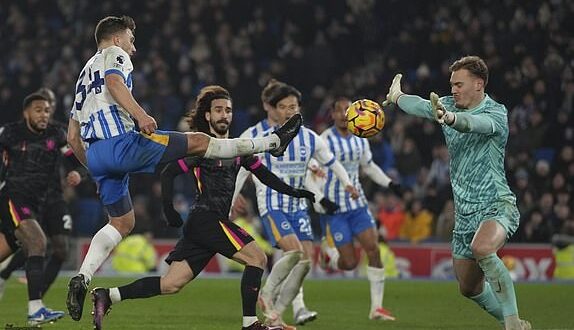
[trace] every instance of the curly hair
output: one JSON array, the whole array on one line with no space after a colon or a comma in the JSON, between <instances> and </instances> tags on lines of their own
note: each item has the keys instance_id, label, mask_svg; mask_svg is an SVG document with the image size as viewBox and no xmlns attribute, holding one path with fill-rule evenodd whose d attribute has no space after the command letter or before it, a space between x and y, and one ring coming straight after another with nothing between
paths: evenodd
<instances>
[{"instance_id":1,"label":"curly hair","mask_svg":"<svg viewBox=\"0 0 574 330\"><path fill-rule=\"evenodd\" d=\"M232 100L229 92L224 88L220 86L216 85L211 85L205 87L201 89L199 94L196 100L194 109L196 114L194 114L190 111L189 115L193 117L192 121L194 127L197 131L205 133L210 134L210 126L209 122L205 119L205 114L211 110L211 101L218 99L223 99Z\"/></svg>"}]
</instances>

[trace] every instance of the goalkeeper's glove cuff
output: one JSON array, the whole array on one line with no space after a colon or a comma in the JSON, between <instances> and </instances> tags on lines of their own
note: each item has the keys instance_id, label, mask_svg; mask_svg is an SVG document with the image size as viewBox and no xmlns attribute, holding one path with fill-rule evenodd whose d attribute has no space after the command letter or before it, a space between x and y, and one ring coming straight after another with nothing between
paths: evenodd
<instances>
[{"instance_id":1,"label":"goalkeeper's glove cuff","mask_svg":"<svg viewBox=\"0 0 574 330\"><path fill-rule=\"evenodd\" d=\"M448 126L452 126L455 124L456 120L456 114L452 112L448 111L446 111L443 117L444 123L448 125Z\"/></svg>"}]
</instances>

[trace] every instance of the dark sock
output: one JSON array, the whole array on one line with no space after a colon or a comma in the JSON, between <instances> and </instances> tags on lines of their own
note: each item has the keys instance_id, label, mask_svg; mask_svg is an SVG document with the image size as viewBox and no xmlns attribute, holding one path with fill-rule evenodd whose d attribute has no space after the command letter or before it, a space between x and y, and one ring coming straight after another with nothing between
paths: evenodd
<instances>
[{"instance_id":1,"label":"dark sock","mask_svg":"<svg viewBox=\"0 0 574 330\"><path fill-rule=\"evenodd\" d=\"M127 285L118 288L121 296L122 300L130 299L145 298L156 296L161 294L160 277L156 276L157 277L148 277L139 279Z\"/></svg>"},{"instance_id":2,"label":"dark sock","mask_svg":"<svg viewBox=\"0 0 574 330\"><path fill-rule=\"evenodd\" d=\"M53 255L52 255L48 261L45 268L44 277L44 283L43 292L46 293L48 289L54 281L56 278L61 268L64 261L60 258Z\"/></svg>"},{"instance_id":3,"label":"dark sock","mask_svg":"<svg viewBox=\"0 0 574 330\"><path fill-rule=\"evenodd\" d=\"M243 316L256 316L256 305L258 296L261 283L261 279L263 274L263 269L257 267L251 266L246 266L244 270L243 275L241 281L241 291L243 310Z\"/></svg>"},{"instance_id":4,"label":"dark sock","mask_svg":"<svg viewBox=\"0 0 574 330\"><path fill-rule=\"evenodd\" d=\"M24 265L26 261L26 256L23 250L19 249L13 256L11 260L7 266L0 272L0 278L7 280L15 270L19 269L24 266Z\"/></svg>"},{"instance_id":5,"label":"dark sock","mask_svg":"<svg viewBox=\"0 0 574 330\"><path fill-rule=\"evenodd\" d=\"M44 276L43 272L44 266L44 256L31 256L27 258L26 267L26 275L28 283L28 292L29 300L36 300L42 298L42 289L44 281Z\"/></svg>"}]
</instances>

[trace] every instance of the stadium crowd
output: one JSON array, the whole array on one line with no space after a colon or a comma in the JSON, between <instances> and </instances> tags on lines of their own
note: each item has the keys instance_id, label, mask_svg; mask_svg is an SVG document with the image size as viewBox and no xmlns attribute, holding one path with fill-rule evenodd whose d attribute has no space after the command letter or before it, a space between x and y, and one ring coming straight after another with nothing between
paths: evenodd
<instances>
[{"instance_id":1,"label":"stadium crowd","mask_svg":"<svg viewBox=\"0 0 574 330\"><path fill-rule=\"evenodd\" d=\"M290 83L303 91L303 113L307 124L319 133L330 125L329 109L335 96L345 95L355 99L366 97L382 102L393 75L398 72L404 72L403 91L426 96L431 90L445 96L450 93L448 64L460 56L474 54L484 57L490 69L490 80L486 89L490 96L506 105L509 111L510 133L507 154L508 181L517 196L522 217L519 232L512 240L523 242L549 242L554 233L574 234L574 99L574 40L570 31L574 31L574 3L563 0L524 2L490 0L480 2L456 1L425 1L414 7L404 1L349 0L343 1L311 0L267 1L198 0L102 1L96 7L85 1L27 0L9 2L0 7L0 37L3 47L12 51L0 53L0 125L19 119L24 96L43 86L53 89L59 99L55 118L65 123L74 99L74 85L81 66L94 52L93 26L105 15L129 14L136 20L135 97L157 120L161 129L187 129L182 120L200 89L211 84L223 85L232 93L234 109L232 136L237 136L245 129L265 116L260 104L260 90L273 77ZM403 198L366 184L373 212L384 226L382 232L387 240L400 239L416 242L430 240L449 241L454 222L452 198L448 176L448 156L439 125L410 117L390 107L385 109L386 128L370 142L375 161L406 189ZM179 232L167 228L161 220L160 185L157 177L141 175L131 183L139 231L152 231L155 237L175 237ZM73 190L68 190L78 235L90 235L105 223L93 183L85 182ZM186 180L180 180L176 188L179 193L175 205L184 214L192 199Z\"/></svg>"}]
</instances>

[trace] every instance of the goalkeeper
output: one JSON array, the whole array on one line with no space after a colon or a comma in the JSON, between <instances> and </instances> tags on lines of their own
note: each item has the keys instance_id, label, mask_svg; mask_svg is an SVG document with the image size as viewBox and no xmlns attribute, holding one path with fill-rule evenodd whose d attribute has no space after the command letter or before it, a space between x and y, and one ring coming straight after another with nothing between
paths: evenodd
<instances>
[{"instance_id":1,"label":"goalkeeper","mask_svg":"<svg viewBox=\"0 0 574 330\"><path fill-rule=\"evenodd\" d=\"M488 81L488 69L484 61L476 56L466 56L454 62L449 69L451 73L450 83L452 96L439 97L434 93L430 93L430 101L417 96L403 94L400 87L401 74L395 75L385 103L394 103L408 114L434 120L441 124L450 156L450 175L455 204L455 224L452 242L453 263L461 294L473 300L508 329L531 329L530 323L519 318L514 287L508 271L496 253L515 232L519 224L519 216L515 196L510 190L506 180L504 165L505 148L509 132L506 107L490 98L484 91Z\"/></svg>"}]
</instances>

